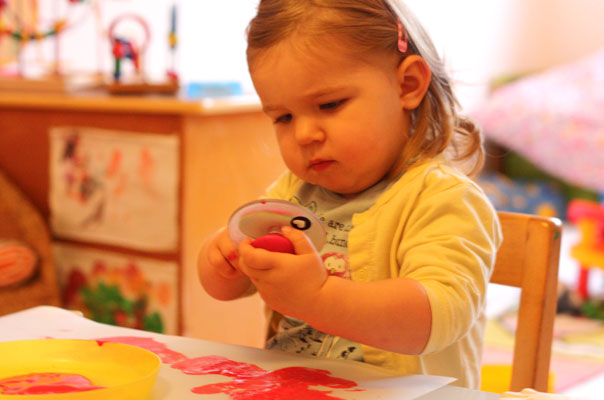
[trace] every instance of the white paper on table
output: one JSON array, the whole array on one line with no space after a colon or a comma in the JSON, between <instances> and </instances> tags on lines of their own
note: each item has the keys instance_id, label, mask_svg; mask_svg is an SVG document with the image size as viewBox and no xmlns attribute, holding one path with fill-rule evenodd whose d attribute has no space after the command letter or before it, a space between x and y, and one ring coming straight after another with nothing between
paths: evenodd
<instances>
[{"instance_id":1,"label":"white paper on table","mask_svg":"<svg viewBox=\"0 0 604 400\"><path fill-rule=\"evenodd\" d=\"M422 375L394 376L387 371L368 364L349 361L321 359L296 355L279 351L270 351L250 347L230 345L189 338L159 334L97 323L77 315L67 310L48 306L39 306L31 309L0 317L0 342L47 338L80 339L97 339L115 336L131 336L152 338L159 342L166 344L169 349L179 352L188 357L198 357L210 355L219 355L235 361L253 364L269 371L292 366L306 367L331 371L331 376L355 381L363 391L351 391L329 388L335 398L364 400L369 399L375 400L384 399L411 400L440 388L455 380L454 378ZM151 396L152 400L209 399L229 399L223 394L202 396L191 392L193 387L232 380L220 375L187 375L163 363Z\"/></svg>"}]
</instances>

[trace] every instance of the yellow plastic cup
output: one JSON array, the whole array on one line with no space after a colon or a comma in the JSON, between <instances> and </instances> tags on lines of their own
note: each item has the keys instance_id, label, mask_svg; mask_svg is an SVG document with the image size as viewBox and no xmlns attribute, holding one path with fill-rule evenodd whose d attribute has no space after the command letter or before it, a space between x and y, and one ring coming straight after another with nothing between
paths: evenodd
<instances>
[{"instance_id":1,"label":"yellow plastic cup","mask_svg":"<svg viewBox=\"0 0 604 400\"><path fill-rule=\"evenodd\" d=\"M92 384L104 388L86 391L56 394L14 395L0 395L1 400L127 400L142 400L148 398L155 382L162 362L157 355L147 350L130 345L89 340L41 339L6 342L0 343L0 380L7 378L34 373L61 373L81 375L90 380Z\"/></svg>"}]
</instances>

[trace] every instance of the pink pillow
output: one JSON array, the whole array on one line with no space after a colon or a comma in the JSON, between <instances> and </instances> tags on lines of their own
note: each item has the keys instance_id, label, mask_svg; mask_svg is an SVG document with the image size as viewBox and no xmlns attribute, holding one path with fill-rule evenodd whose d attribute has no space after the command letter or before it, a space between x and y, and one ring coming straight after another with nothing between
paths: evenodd
<instances>
[{"instance_id":1,"label":"pink pillow","mask_svg":"<svg viewBox=\"0 0 604 400\"><path fill-rule=\"evenodd\" d=\"M604 170L604 48L586 58L542 72L503 86L469 114L483 126L486 137L499 144L518 153L541 169L569 183L599 192L604 192L604 180L601 175Z\"/></svg>"},{"instance_id":2,"label":"pink pillow","mask_svg":"<svg viewBox=\"0 0 604 400\"><path fill-rule=\"evenodd\" d=\"M0 240L0 288L18 285L25 282L35 274L38 264L38 255L26 244L16 240Z\"/></svg>"}]
</instances>

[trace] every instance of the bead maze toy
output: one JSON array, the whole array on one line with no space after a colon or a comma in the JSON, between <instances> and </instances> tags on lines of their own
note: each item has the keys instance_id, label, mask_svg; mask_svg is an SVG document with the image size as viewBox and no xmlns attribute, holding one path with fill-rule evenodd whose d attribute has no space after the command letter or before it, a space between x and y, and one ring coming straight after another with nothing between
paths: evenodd
<instances>
[{"instance_id":1,"label":"bead maze toy","mask_svg":"<svg viewBox=\"0 0 604 400\"><path fill-rule=\"evenodd\" d=\"M135 14L124 14L114 19L110 25L108 30L108 34L111 44L112 52L114 59L114 68L113 77L116 82L120 82L122 77L122 61L125 59L130 59L134 65L136 77L142 80L143 74L141 66L141 61L147 48L150 38L150 30L146 21L141 17ZM120 24L125 21L132 21L137 23L142 29L144 36L140 43L136 43L133 39L126 38L117 34L116 30Z\"/></svg>"},{"instance_id":2,"label":"bead maze toy","mask_svg":"<svg viewBox=\"0 0 604 400\"><path fill-rule=\"evenodd\" d=\"M174 2L171 7L170 26L168 35L169 53L165 82L149 82L144 73L145 53L151 40L151 29L147 22L140 16L128 13L117 17L109 25L107 30L102 26L100 0L54 0L53 14L57 15L62 14L51 21L39 23L38 0L0 0L0 59L0 67L3 59L7 57L10 62L16 61L16 73L4 67L0 72L0 90L27 90L63 92L73 89L104 87L111 93L120 94L135 94L148 93L173 94L179 90L179 78L176 70L177 30L177 6ZM71 28L84 22L87 12L95 12L99 43L109 37L114 63L112 82L107 83L103 75L101 61L103 51L97 48L97 70L95 74L78 75L62 73L60 64L61 52L59 37ZM52 68L42 77L33 77L25 71L24 47L33 43L40 43L47 40L52 40L54 45ZM120 30L121 25L130 23L130 29L133 21L143 32L142 38L137 40ZM131 62L134 67L134 76L125 76L123 67L125 62Z\"/></svg>"},{"instance_id":3,"label":"bead maze toy","mask_svg":"<svg viewBox=\"0 0 604 400\"><path fill-rule=\"evenodd\" d=\"M233 213L228 222L228 231L231 239L237 246L246 238L253 239L251 246L277 252L294 253L294 248L290 241L281 234L281 227L288 226L303 231L318 251L324 246L326 239L326 231L320 219L309 210L295 203L281 200L268 199L259 200L244 204Z\"/></svg>"},{"instance_id":4,"label":"bead maze toy","mask_svg":"<svg viewBox=\"0 0 604 400\"><path fill-rule=\"evenodd\" d=\"M76 85L98 86L100 82L100 73L85 77L77 76L77 83L73 76L67 76L62 73L60 61L61 50L59 38L68 30L84 20L87 12L98 11L97 4L94 0L56 0L55 10L60 14L63 9L63 14L43 26L38 20L38 0L24 1L18 1L0 0L0 41L12 41L14 50L11 59L16 60L17 64L16 72L0 77L0 89L11 90L25 90L64 91ZM54 48L52 66L46 75L34 79L25 77L25 62L22 56L24 48L33 43L40 43L46 40L52 40ZM66 6L59 7L59 3L66 3ZM82 2L82 6L77 5Z\"/></svg>"},{"instance_id":5,"label":"bead maze toy","mask_svg":"<svg viewBox=\"0 0 604 400\"><path fill-rule=\"evenodd\" d=\"M178 42L177 35L177 9L175 3L171 9L170 30L168 36L170 55L170 65L166 72L166 81L158 83L149 82L145 77L144 70L144 57L151 38L151 30L145 19L135 14L126 14L118 16L109 26L108 35L111 45L114 62L113 81L107 88L110 93L117 94L132 94L149 93L172 94L179 90L179 81L175 66L175 54ZM119 26L125 22L133 22L137 24L143 34L139 41L119 33ZM123 78L122 63L129 59L134 67L134 76L127 79Z\"/></svg>"}]
</instances>

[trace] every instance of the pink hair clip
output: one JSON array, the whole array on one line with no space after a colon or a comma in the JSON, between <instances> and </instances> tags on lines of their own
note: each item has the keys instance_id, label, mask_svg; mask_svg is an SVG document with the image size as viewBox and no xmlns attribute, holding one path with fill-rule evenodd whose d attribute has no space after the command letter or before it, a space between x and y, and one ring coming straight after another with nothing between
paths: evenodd
<instances>
[{"instance_id":1,"label":"pink hair clip","mask_svg":"<svg viewBox=\"0 0 604 400\"><path fill-rule=\"evenodd\" d=\"M408 36L406 31L403 27L401 22L399 18L397 21L398 25L398 50L402 53L406 53L408 48Z\"/></svg>"}]
</instances>

